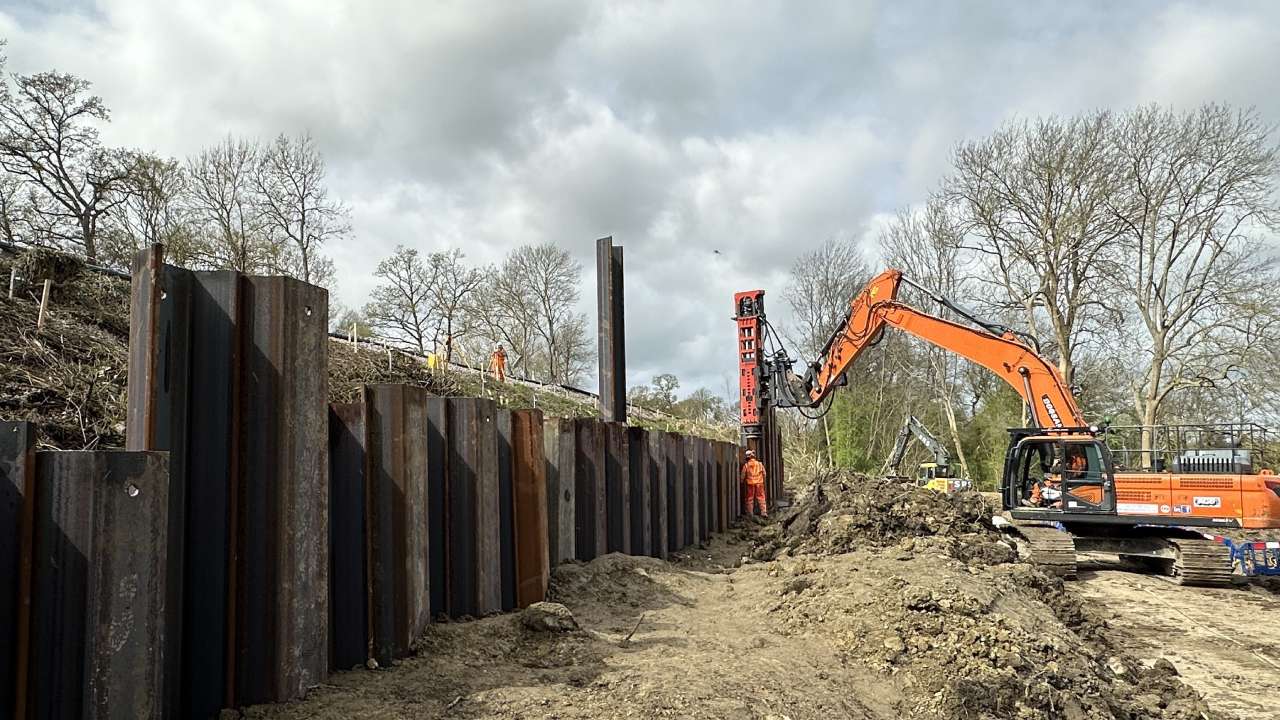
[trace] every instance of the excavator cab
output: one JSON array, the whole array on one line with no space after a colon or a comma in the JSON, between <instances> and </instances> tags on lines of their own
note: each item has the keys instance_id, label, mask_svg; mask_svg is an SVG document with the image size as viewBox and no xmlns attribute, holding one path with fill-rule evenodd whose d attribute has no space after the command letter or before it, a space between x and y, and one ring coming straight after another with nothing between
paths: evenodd
<instances>
[{"instance_id":1,"label":"excavator cab","mask_svg":"<svg viewBox=\"0 0 1280 720\"><path fill-rule=\"evenodd\" d=\"M1107 446L1087 429L1066 429L1054 432L1041 429L1012 429L1006 458L1002 488L1003 506L1017 517L1044 519L1053 515L1088 514L1114 514L1116 510L1114 470Z\"/></svg>"}]
</instances>

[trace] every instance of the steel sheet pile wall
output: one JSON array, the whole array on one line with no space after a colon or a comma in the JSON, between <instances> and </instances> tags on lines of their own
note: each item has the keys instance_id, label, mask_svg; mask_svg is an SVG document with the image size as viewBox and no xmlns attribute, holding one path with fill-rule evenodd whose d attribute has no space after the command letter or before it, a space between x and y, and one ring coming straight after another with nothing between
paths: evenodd
<instances>
[{"instance_id":1,"label":"steel sheet pile wall","mask_svg":"<svg viewBox=\"0 0 1280 720\"><path fill-rule=\"evenodd\" d=\"M135 262L131 314L128 430L129 449L171 450L171 515L177 519L170 547L184 583L166 608L182 618L180 710L183 716L211 717L222 707L298 697L325 677L329 663L327 384L326 348L327 294L323 289L286 278L251 277L229 272L192 272L161 264L158 249L141 252Z\"/></svg>"},{"instance_id":2,"label":"steel sheet pile wall","mask_svg":"<svg viewBox=\"0 0 1280 720\"><path fill-rule=\"evenodd\" d=\"M0 716L28 718L156 718L172 716L177 662L167 652L179 632L165 608L178 578L171 573L167 452L32 452L34 429L29 423L0 423L0 515L0 587L6 595L0 605L0 651L4 673L0 678Z\"/></svg>"}]
</instances>

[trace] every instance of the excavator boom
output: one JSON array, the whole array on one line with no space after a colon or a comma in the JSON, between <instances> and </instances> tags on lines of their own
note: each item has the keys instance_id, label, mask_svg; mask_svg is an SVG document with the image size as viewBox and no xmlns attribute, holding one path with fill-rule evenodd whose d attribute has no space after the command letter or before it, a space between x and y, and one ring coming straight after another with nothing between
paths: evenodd
<instances>
[{"instance_id":1,"label":"excavator boom","mask_svg":"<svg viewBox=\"0 0 1280 720\"><path fill-rule=\"evenodd\" d=\"M861 293L852 300L848 315L826 345L821 356L805 376L804 387L810 407L820 405L840 383L840 379L856 359L873 344L885 327L893 327L961 356L992 371L1003 379L1021 395L1038 427L1049 428L1082 427L1086 425L1079 408L1057 368L1011 332L997 334L990 326L972 327L931 315L898 301L898 290L904 279L900 271L889 269L873 279Z\"/></svg>"}]
</instances>

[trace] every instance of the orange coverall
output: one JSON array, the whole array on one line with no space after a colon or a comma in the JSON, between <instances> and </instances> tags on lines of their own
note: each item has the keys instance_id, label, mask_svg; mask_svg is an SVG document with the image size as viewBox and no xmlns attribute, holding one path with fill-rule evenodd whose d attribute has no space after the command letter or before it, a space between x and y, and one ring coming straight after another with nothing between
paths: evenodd
<instances>
[{"instance_id":1,"label":"orange coverall","mask_svg":"<svg viewBox=\"0 0 1280 720\"><path fill-rule=\"evenodd\" d=\"M505 380L505 372L506 356L505 351L500 348L493 353L491 360L491 367L493 371L495 380L502 382Z\"/></svg>"},{"instance_id":2,"label":"orange coverall","mask_svg":"<svg viewBox=\"0 0 1280 720\"><path fill-rule=\"evenodd\" d=\"M741 478L745 486L744 498L745 514L749 515L753 514L753 502L758 500L761 516L766 517L768 516L765 492L765 481L766 473L763 465L757 458L748 458L742 469Z\"/></svg>"}]
</instances>

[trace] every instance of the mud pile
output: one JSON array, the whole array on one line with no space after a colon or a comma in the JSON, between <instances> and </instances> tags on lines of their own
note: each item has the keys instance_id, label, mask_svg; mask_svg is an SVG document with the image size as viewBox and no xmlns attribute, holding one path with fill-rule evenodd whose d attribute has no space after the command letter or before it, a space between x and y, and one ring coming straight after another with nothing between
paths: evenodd
<instances>
[{"instance_id":1,"label":"mud pile","mask_svg":"<svg viewBox=\"0 0 1280 720\"><path fill-rule=\"evenodd\" d=\"M918 555L906 560L894 553L860 551L833 559L804 557L780 560L776 575L779 600L771 610L782 633L815 633L833 638L845 662L862 664L883 674L903 694L905 715L917 717L974 718L1201 718L1209 709L1199 696L1176 678L1176 672L1167 662L1145 667L1106 640L1106 625L1057 580L1019 563L979 569L952 559Z\"/></svg>"},{"instance_id":2,"label":"mud pile","mask_svg":"<svg viewBox=\"0 0 1280 720\"><path fill-rule=\"evenodd\" d=\"M793 506L776 525L770 526L756 538L756 559L769 559L783 552L794 553L840 554L864 547L887 547L911 539L904 546L907 552L934 549L961 560L988 564L1013 561L1013 552L1002 542L990 519L997 508L980 493L969 491L946 494L885 478L875 478L846 471L834 471L819 476L797 497Z\"/></svg>"}]
</instances>

